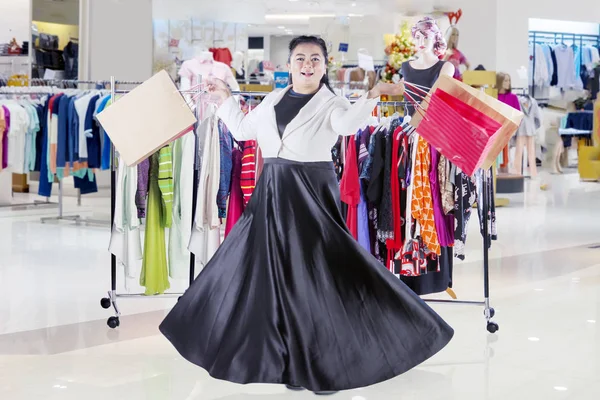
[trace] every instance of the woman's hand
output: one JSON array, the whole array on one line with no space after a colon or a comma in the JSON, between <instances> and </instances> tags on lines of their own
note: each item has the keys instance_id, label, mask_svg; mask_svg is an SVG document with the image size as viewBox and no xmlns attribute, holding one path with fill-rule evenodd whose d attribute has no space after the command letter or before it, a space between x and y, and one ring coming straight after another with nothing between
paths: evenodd
<instances>
[{"instance_id":1,"label":"woman's hand","mask_svg":"<svg viewBox=\"0 0 600 400\"><path fill-rule=\"evenodd\" d=\"M231 95L231 93L228 86L225 82L220 79L216 78L210 78L208 82L207 89L210 94L216 96L222 101L227 100Z\"/></svg>"},{"instance_id":2,"label":"woman's hand","mask_svg":"<svg viewBox=\"0 0 600 400\"><path fill-rule=\"evenodd\" d=\"M405 90L404 83L402 82L396 84L390 83L379 82L374 88L369 91L368 98L372 99L378 97L382 95L397 96L402 96Z\"/></svg>"}]
</instances>

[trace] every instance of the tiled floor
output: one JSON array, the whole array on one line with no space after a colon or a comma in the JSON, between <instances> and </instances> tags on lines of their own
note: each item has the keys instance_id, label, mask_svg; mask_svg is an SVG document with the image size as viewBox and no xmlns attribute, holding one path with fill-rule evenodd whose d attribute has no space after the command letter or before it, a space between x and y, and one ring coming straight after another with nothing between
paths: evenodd
<instances>
[{"instance_id":1,"label":"tiled floor","mask_svg":"<svg viewBox=\"0 0 600 400\"><path fill-rule=\"evenodd\" d=\"M598 400L600 392L600 246L600 184L580 183L575 174L554 177L549 191L539 191L539 182L529 182L526 194L511 197L511 207L498 210L499 238L491 250L492 301L501 330L495 335L487 334L481 307L438 305L433 306L456 330L456 337L442 352L424 364L401 376L373 387L336 394L331 399L364 400L417 400L458 399L462 400L545 399ZM237 385L211 379L206 372L184 361L158 332L157 326L176 299L170 298L119 299L123 315L120 328L112 331L106 327L106 319L111 313L100 308L99 300L110 286L110 258L106 250L109 234L108 226L76 226L69 222L40 224L39 217L56 214L56 208L43 206L33 209L0 209L0 399L12 400L55 399L167 399L171 400L252 399L266 400L315 398L312 393L290 392L279 385ZM482 299L481 238L475 221L471 226L466 261L455 266L455 290L461 299ZM109 202L102 198L83 199L83 206L77 207L73 199L67 199L65 214L76 212L84 217L107 218ZM173 282L174 291L185 289L185 282Z\"/></svg>"}]
</instances>

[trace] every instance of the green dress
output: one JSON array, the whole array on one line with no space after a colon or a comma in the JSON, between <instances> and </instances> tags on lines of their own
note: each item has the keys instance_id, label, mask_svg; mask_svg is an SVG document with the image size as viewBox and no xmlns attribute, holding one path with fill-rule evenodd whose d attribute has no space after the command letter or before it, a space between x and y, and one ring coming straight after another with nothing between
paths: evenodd
<instances>
[{"instance_id":1,"label":"green dress","mask_svg":"<svg viewBox=\"0 0 600 400\"><path fill-rule=\"evenodd\" d=\"M167 210L163 201L159 184L159 153L157 152L151 156L150 160L149 181L149 191L147 204L146 223L144 245L144 251L142 269L140 277L140 285L146 287L145 294L148 295L162 294L170 288L166 251L165 227L166 215Z\"/></svg>"}]
</instances>

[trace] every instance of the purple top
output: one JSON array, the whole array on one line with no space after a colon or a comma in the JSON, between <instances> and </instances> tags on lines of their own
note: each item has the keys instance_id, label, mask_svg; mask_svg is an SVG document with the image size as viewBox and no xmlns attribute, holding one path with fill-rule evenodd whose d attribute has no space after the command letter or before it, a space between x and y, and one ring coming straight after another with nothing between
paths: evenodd
<instances>
[{"instance_id":1,"label":"purple top","mask_svg":"<svg viewBox=\"0 0 600 400\"><path fill-rule=\"evenodd\" d=\"M4 113L6 125L5 130L3 134L2 141L2 168L4 169L8 167L8 134L10 126L10 111L6 106L2 106Z\"/></svg>"},{"instance_id":2,"label":"purple top","mask_svg":"<svg viewBox=\"0 0 600 400\"><path fill-rule=\"evenodd\" d=\"M137 207L138 213L138 218L146 218L146 200L148 192L149 184L149 179L150 159L148 158L138 164L137 168L138 174L138 182L137 189L135 197L135 202Z\"/></svg>"},{"instance_id":3,"label":"purple top","mask_svg":"<svg viewBox=\"0 0 600 400\"><path fill-rule=\"evenodd\" d=\"M511 93L505 93L503 94L498 94L498 100L520 111L521 110L520 105L518 98L515 94Z\"/></svg>"},{"instance_id":4,"label":"purple top","mask_svg":"<svg viewBox=\"0 0 600 400\"><path fill-rule=\"evenodd\" d=\"M438 178L439 152L434 147L430 145L431 159L431 166L429 174L430 180L430 184L432 195L434 214L434 220L440 246L447 247L454 245L454 214L446 215L443 210L443 206Z\"/></svg>"}]
</instances>

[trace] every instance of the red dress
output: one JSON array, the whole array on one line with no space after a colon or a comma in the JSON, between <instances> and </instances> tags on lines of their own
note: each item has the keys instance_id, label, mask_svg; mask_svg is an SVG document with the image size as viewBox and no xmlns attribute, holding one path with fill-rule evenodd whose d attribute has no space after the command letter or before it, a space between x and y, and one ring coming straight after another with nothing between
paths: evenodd
<instances>
[{"instance_id":1,"label":"red dress","mask_svg":"<svg viewBox=\"0 0 600 400\"><path fill-rule=\"evenodd\" d=\"M350 143L346 152L345 167L340 186L341 200L348 205L348 212L346 222L350 230L353 237L358 240L358 206L360 202L360 186L358 170L358 162L356 146L356 142L353 135L349 138Z\"/></svg>"}]
</instances>

